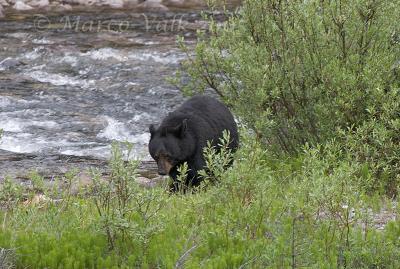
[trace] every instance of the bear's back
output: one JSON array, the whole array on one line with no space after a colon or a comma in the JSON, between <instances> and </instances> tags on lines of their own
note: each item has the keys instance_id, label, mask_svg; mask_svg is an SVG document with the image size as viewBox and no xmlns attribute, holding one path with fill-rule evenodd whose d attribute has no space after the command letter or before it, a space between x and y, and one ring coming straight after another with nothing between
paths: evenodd
<instances>
[{"instance_id":1,"label":"bear's back","mask_svg":"<svg viewBox=\"0 0 400 269\"><path fill-rule=\"evenodd\" d=\"M229 130L232 142L231 147L236 149L238 142L238 138L237 127L232 114L225 105L213 97L197 95L189 99L176 110L174 114L189 118L189 127L196 130L196 133L204 140L212 140L215 144L222 136L222 132L225 130Z\"/></svg>"}]
</instances>

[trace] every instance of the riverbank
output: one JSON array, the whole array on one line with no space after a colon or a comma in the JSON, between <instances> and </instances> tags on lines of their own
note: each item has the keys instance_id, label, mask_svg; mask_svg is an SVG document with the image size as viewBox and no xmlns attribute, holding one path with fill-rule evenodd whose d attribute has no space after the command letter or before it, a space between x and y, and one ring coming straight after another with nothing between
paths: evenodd
<instances>
[{"instance_id":1,"label":"riverbank","mask_svg":"<svg viewBox=\"0 0 400 269\"><path fill-rule=\"evenodd\" d=\"M0 182L6 177L8 176L17 180L24 180L29 179L29 174L35 172L41 175L45 179L50 180L56 177L61 177L70 171L75 170L85 172L87 172L92 169L96 169L104 175L109 175L110 171L107 160L97 159L92 157L82 156L52 155L41 155L17 153L1 150L0 151ZM157 177L157 167L154 161L148 160L150 161L141 161L138 172L141 176L151 179Z\"/></svg>"}]
</instances>

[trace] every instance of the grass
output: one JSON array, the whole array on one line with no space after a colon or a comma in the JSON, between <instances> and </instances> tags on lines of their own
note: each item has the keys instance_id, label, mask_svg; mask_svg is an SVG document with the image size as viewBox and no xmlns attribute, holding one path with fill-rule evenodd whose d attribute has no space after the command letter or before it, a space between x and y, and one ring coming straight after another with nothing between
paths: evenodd
<instances>
[{"instance_id":1,"label":"grass","mask_svg":"<svg viewBox=\"0 0 400 269\"><path fill-rule=\"evenodd\" d=\"M150 189L141 188L135 181L137 162L124 162L118 149L114 147L113 156L110 165L113 170L111 178L104 181L93 173L94 185L88 194L71 196L67 190L57 194L60 199L54 200L49 199L30 204L25 204L10 194L14 188L9 186L2 190L3 206L13 204L1 212L0 247L15 250L14 260L16 268L400 268L400 221L388 221L384 228L376 229L373 216L386 208L394 216L399 216L399 202L377 195L365 195L357 186L357 167L343 161L333 165L329 156L323 156L315 149L305 149L301 156L285 160L275 159L249 138L244 138L243 147L236 153L234 166L226 171L220 181L213 181L204 188L194 193L170 195L161 187ZM46 195L55 195L45 191Z\"/></svg>"}]
</instances>

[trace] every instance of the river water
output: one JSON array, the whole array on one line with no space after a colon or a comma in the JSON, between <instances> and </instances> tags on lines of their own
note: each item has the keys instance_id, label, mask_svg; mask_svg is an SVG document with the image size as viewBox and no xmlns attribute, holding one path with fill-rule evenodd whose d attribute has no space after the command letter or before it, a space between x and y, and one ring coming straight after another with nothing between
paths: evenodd
<instances>
[{"instance_id":1,"label":"river water","mask_svg":"<svg viewBox=\"0 0 400 269\"><path fill-rule=\"evenodd\" d=\"M160 122L161 118L184 100L178 89L168 83L166 79L175 74L185 56L176 43L176 34L183 35L188 45L192 46L195 41L195 30L206 27L198 12L176 11L174 12L152 13L117 12L107 13L84 13L52 16L34 15L13 15L0 22L0 128L4 131L0 146L0 150L16 153L32 154L43 157L50 156L88 156L99 159L109 159L112 141L128 141L134 144L134 156L148 161L147 144L149 139L148 124Z\"/></svg>"}]
</instances>

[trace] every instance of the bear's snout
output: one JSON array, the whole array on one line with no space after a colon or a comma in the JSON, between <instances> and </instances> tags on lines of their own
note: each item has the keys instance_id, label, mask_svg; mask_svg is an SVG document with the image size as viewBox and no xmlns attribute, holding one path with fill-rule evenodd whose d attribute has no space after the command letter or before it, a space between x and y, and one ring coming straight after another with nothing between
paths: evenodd
<instances>
[{"instance_id":1,"label":"bear's snout","mask_svg":"<svg viewBox=\"0 0 400 269\"><path fill-rule=\"evenodd\" d=\"M165 175L169 174L169 173L173 166L166 158L160 158L157 163L158 167L158 174L161 175Z\"/></svg>"}]
</instances>

